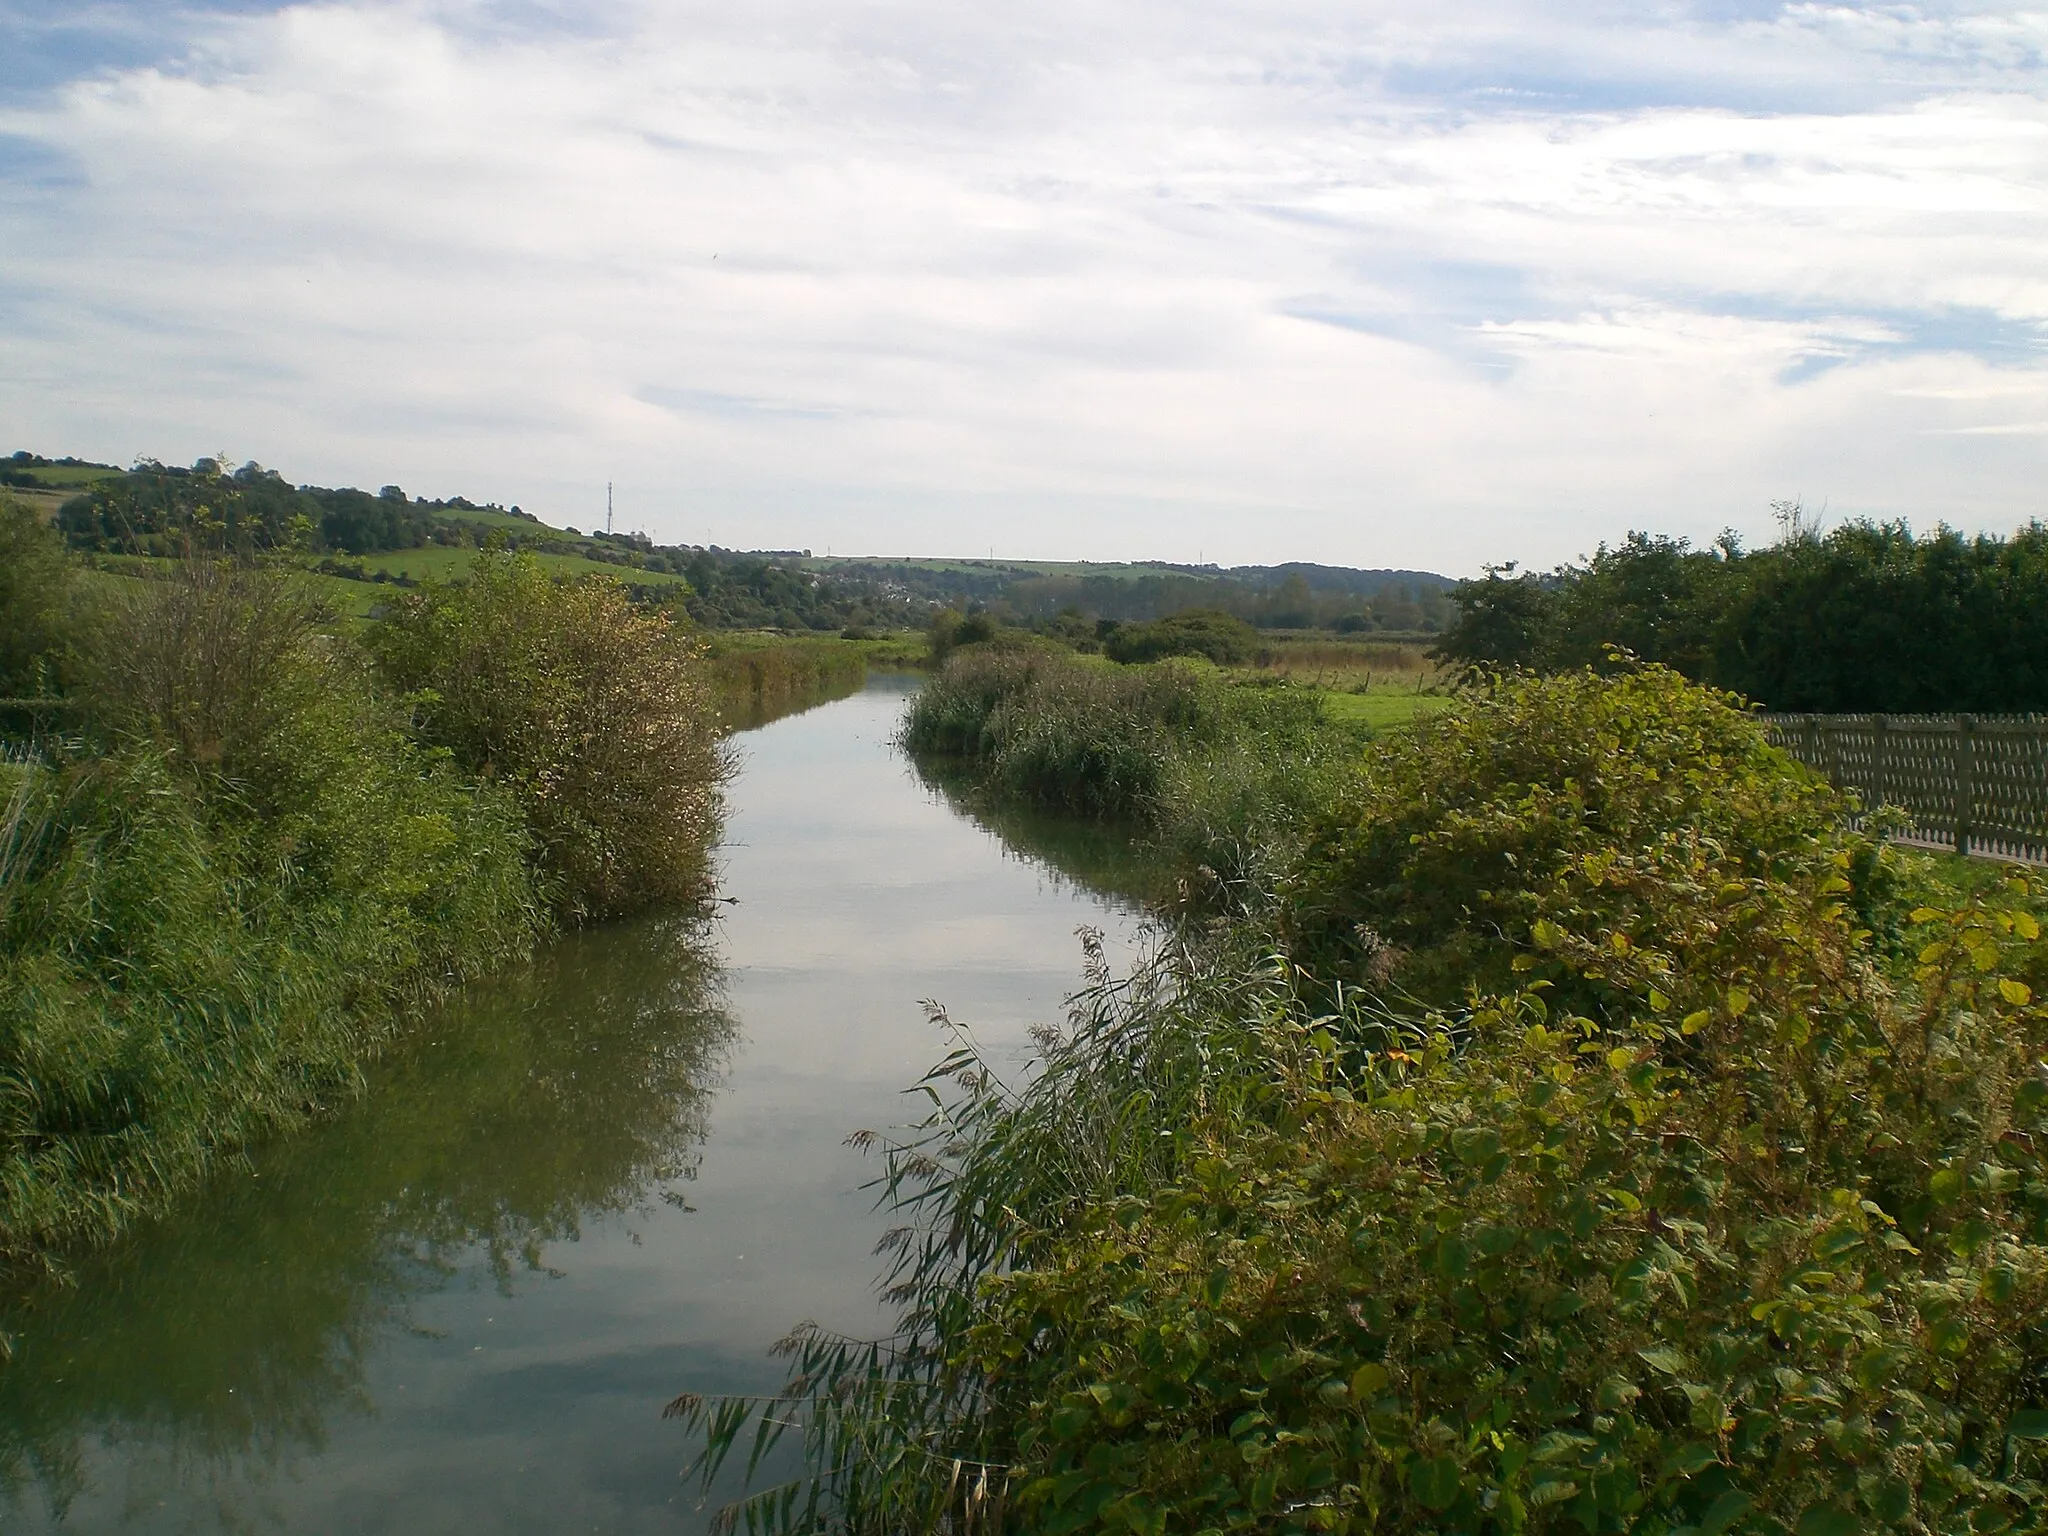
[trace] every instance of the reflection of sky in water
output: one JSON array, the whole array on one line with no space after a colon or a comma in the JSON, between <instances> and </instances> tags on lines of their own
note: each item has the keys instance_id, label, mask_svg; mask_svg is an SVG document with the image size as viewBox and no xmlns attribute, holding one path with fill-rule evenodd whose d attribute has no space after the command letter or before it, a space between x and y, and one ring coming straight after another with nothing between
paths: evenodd
<instances>
[{"instance_id":1,"label":"reflection of sky in water","mask_svg":"<svg viewBox=\"0 0 2048 1536\"><path fill-rule=\"evenodd\" d=\"M92 1269L90 1308L62 1299L21 1331L16 1399L0 1399L13 1445L78 1451L69 1519L52 1528L35 1498L0 1515L9 1530L667 1531L690 1527L694 1493L676 1480L687 1447L657 1411L677 1390L768 1389L781 1380L766 1345L804 1317L863 1333L877 1326L872 1242L884 1224L859 1186L875 1169L842 1138L911 1112L900 1091L942 1052L917 1000L937 997L1000 1054L1014 1056L1030 1023L1055 1017L1079 973L1076 925L1106 926L1125 945L1135 920L1004 847L918 782L891 746L902 686L884 679L866 693L749 735L726 851L726 892L738 898L713 934L727 972L708 990L668 999L629 928L571 940L563 979L484 1004L470 1024L489 1031L522 1019L540 1044L528 1055L463 1045L452 1028L420 1069L395 1065L370 1103L258 1160L256 1178L230 1174L183 1222ZM551 1197L581 1232L535 1244L539 1265L499 1278L473 1243L439 1254L391 1253L392 1232L476 1230L491 1214L548 1208ZM597 1010L654 1012L646 998L736 1020L737 1040L693 1040L654 1072L577 1014L608 986ZM576 1216L606 1198L576 1182L584 1153L632 1166L641 1139L692 1139L709 1122L693 1176L658 1184L624 1213ZM412 1110L440 1115L438 1092L475 1121L420 1127ZM322 1319L265 1316L266 1274L281 1275L276 1306ZM717 1091L701 1098L672 1075L683 1065ZM230 1406L236 1391L264 1405L247 1414Z\"/></svg>"}]
</instances>

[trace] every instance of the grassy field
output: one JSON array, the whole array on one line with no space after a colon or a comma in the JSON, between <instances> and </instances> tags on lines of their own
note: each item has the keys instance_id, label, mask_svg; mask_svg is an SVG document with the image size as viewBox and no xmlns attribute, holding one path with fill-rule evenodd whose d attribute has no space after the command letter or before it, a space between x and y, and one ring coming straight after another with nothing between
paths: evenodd
<instances>
[{"instance_id":1,"label":"grassy field","mask_svg":"<svg viewBox=\"0 0 2048 1536\"><path fill-rule=\"evenodd\" d=\"M28 470L40 487L64 491L68 494L101 480L124 473L119 469L94 466L49 466L34 466Z\"/></svg>"},{"instance_id":2,"label":"grassy field","mask_svg":"<svg viewBox=\"0 0 2048 1536\"><path fill-rule=\"evenodd\" d=\"M1322 701L1327 718L1337 722L1360 724L1375 728L1395 726L1446 707L1451 699L1441 694L1420 692L1400 685L1387 685L1362 692L1348 690L1314 689Z\"/></svg>"},{"instance_id":3,"label":"grassy field","mask_svg":"<svg viewBox=\"0 0 2048 1536\"><path fill-rule=\"evenodd\" d=\"M472 549L441 546L428 547L341 558L360 563L367 570L407 576L414 580L446 580L464 571L476 553ZM663 587L686 585L685 578L670 573L644 571L568 555L535 552L533 557L550 573L567 576L609 575L638 586Z\"/></svg>"}]
</instances>

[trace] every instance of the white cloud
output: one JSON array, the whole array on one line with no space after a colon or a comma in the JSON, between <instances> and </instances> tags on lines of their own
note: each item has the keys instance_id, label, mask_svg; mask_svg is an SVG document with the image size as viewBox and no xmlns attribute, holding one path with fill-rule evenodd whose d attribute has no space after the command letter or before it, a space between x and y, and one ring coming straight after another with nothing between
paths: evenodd
<instances>
[{"instance_id":1,"label":"white cloud","mask_svg":"<svg viewBox=\"0 0 2048 1536\"><path fill-rule=\"evenodd\" d=\"M784 6L623 8L572 24L480 5L327 5L195 22L175 59L80 76L49 97L0 110L0 129L42 156L0 188L0 415L23 442L67 451L188 457L226 445L307 477L502 497L587 525L606 478L657 535L754 545L1238 559L1297 557L1470 569L1489 557L1555 560L1637 524L1707 535L1728 522L1762 531L1769 498L1801 492L1844 510L2006 525L2043 510L2037 421L2048 415L2048 135L2038 14L1801 6L1720 25L1675 9L1653 25L1531 5L1362 8L1297 2L1272 6Z\"/></svg>"}]
</instances>

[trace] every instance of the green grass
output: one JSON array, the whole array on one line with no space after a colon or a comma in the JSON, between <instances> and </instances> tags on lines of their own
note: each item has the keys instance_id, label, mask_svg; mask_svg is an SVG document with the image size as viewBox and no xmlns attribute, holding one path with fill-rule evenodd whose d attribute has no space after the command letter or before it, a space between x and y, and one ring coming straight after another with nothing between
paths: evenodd
<instances>
[{"instance_id":1,"label":"green grass","mask_svg":"<svg viewBox=\"0 0 2048 1536\"><path fill-rule=\"evenodd\" d=\"M28 468L28 473L34 476L39 487L51 489L72 490L85 487L104 479L119 476L125 472L118 469L84 466L38 466Z\"/></svg>"},{"instance_id":2,"label":"green grass","mask_svg":"<svg viewBox=\"0 0 2048 1536\"><path fill-rule=\"evenodd\" d=\"M445 580L461 576L477 553L473 549L439 546L359 556L336 556L337 560L359 561L366 570L408 576L414 580ZM654 587L669 587L687 584L683 577L669 573L645 571L564 554L536 552L532 556L548 573L566 576L604 575L635 585Z\"/></svg>"},{"instance_id":3,"label":"green grass","mask_svg":"<svg viewBox=\"0 0 2048 1536\"><path fill-rule=\"evenodd\" d=\"M1396 726L1446 707L1450 701L1446 696L1420 693L1396 686L1361 693L1328 689L1311 689L1320 699L1326 715L1332 722L1361 725L1375 729Z\"/></svg>"}]
</instances>

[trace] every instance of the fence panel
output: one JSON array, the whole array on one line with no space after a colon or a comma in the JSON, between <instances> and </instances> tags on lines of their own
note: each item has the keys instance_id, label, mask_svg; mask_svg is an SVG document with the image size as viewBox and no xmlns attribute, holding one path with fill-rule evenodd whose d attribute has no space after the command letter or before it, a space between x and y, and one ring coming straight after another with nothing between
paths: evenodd
<instances>
[{"instance_id":1,"label":"fence panel","mask_svg":"<svg viewBox=\"0 0 2048 1536\"><path fill-rule=\"evenodd\" d=\"M1893 806L1911 818L1906 840L1994 857L2048 863L2048 717L1948 715L1768 715L1762 716L1773 742L1857 795L1866 807Z\"/></svg>"}]
</instances>

